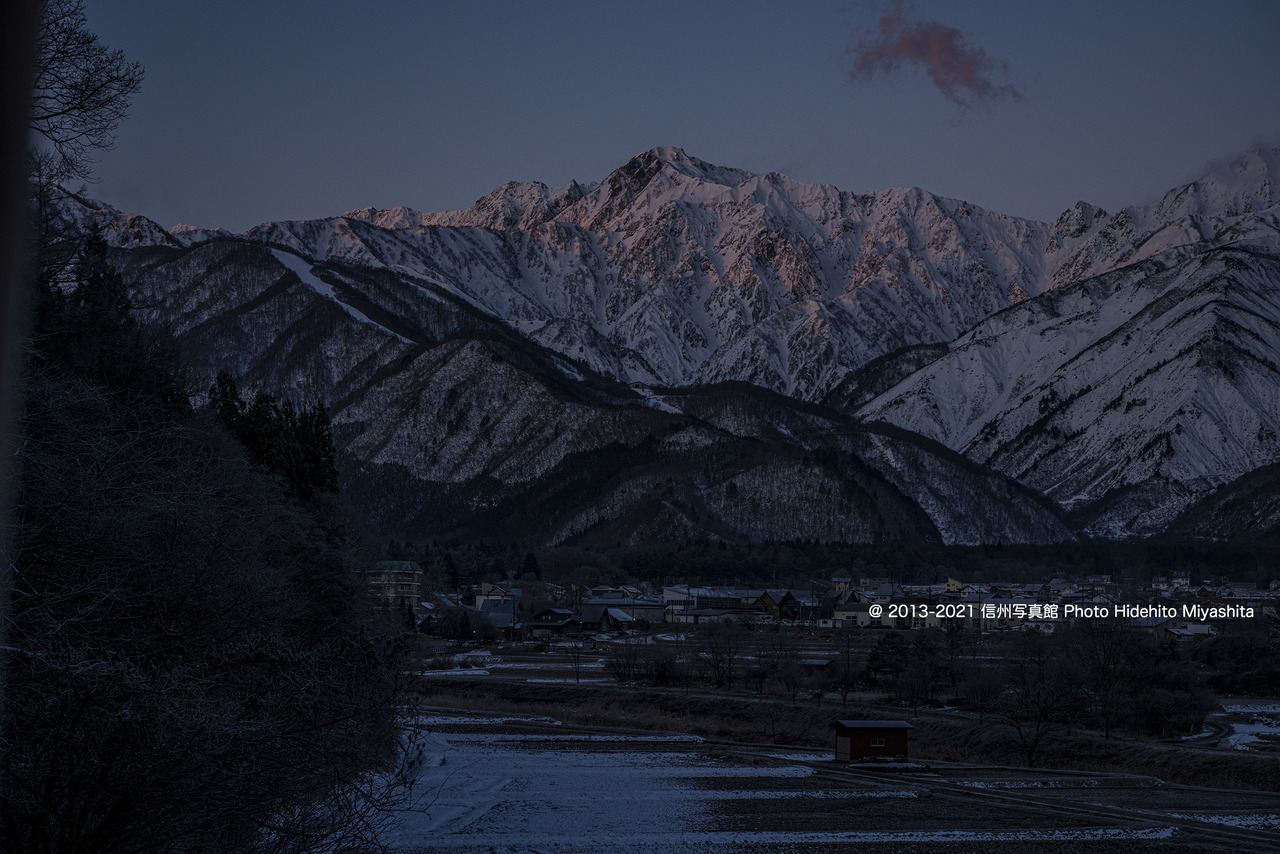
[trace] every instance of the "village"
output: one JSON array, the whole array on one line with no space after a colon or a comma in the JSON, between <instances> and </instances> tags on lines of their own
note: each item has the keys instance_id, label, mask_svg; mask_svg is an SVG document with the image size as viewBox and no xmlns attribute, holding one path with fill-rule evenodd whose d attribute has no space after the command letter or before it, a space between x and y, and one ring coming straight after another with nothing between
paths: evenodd
<instances>
[{"instance_id":1,"label":"village","mask_svg":"<svg viewBox=\"0 0 1280 854\"><path fill-rule=\"evenodd\" d=\"M392 610L412 613L419 634L463 643L472 639L514 641L569 636L620 637L668 626L682 627L731 622L744 626L831 629L938 629L976 633L1035 630L1046 634L1099 619L1114 620L1162 642L1190 642L1219 634L1232 622L1255 616L1275 635L1279 627L1280 581L1266 589L1221 577L1193 582L1188 574L1152 578L1148 585L1121 584L1105 574L1076 578L1055 577L1042 583L969 583L953 578L932 586L903 584L886 577L855 576L842 571L824 582L811 581L805 589L678 585L655 587L649 584L569 586L535 580L486 581L463 591L426 593L421 568L414 561L381 561L369 575L370 587Z\"/></svg>"},{"instance_id":2,"label":"village","mask_svg":"<svg viewBox=\"0 0 1280 854\"><path fill-rule=\"evenodd\" d=\"M1222 579L1158 578L1137 591L1103 577L1053 578L1038 584L967 583L953 577L931 586L842 572L799 589L683 584L558 585L533 579L482 582L463 592L413 596L422 574L406 561L383 563L374 582L391 611L413 604L423 662L416 694L441 765L436 779L464 767L442 814L406 823L404 839L432 836L442 849L476 851L529 842L597 848L634 833L631 797L662 798L678 791L684 814L699 816L688 829L665 821L645 829L644 842L759 845L761 850L798 850L795 845L834 849L906 839L995 850L1002 844L1037 846L1037 850L1161 850L1166 840L1198 850L1271 850L1277 829L1273 763L1280 748L1280 707L1270 700L1226 699L1209 690L1220 671L1252 679L1248 655L1266 665L1280 635L1280 591ZM1255 617L1199 620L1182 617L1189 606L1215 613L1250 607ZM473 792L520 791L519 801L493 794L477 808ZM589 804L588 828L565 823Z\"/></svg>"}]
</instances>

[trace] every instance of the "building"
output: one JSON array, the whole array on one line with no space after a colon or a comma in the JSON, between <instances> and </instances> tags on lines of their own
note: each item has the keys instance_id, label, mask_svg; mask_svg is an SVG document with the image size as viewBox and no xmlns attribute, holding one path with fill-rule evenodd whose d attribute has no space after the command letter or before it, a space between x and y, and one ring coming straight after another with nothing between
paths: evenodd
<instances>
[{"instance_id":1,"label":"building","mask_svg":"<svg viewBox=\"0 0 1280 854\"><path fill-rule=\"evenodd\" d=\"M863 628L882 625L882 617L871 618L869 611L871 606L864 602L849 602L834 608L832 622L835 628Z\"/></svg>"},{"instance_id":2,"label":"building","mask_svg":"<svg viewBox=\"0 0 1280 854\"><path fill-rule=\"evenodd\" d=\"M572 610L560 608L547 608L532 617L527 623L527 627L535 637L545 637L554 634L559 635L571 630L575 624L575 615Z\"/></svg>"},{"instance_id":3,"label":"building","mask_svg":"<svg viewBox=\"0 0 1280 854\"><path fill-rule=\"evenodd\" d=\"M366 578L372 592L380 599L395 608L416 610L421 599L422 581L422 570L416 562L387 560L376 563L372 571L367 573Z\"/></svg>"},{"instance_id":4,"label":"building","mask_svg":"<svg viewBox=\"0 0 1280 854\"><path fill-rule=\"evenodd\" d=\"M690 624L696 625L713 622L728 622L739 616L736 612L723 609L705 608L701 609L691 609L674 612L668 615L668 622Z\"/></svg>"},{"instance_id":5,"label":"building","mask_svg":"<svg viewBox=\"0 0 1280 854\"><path fill-rule=\"evenodd\" d=\"M903 592L900 586L887 582L875 588L871 595L872 601L880 605L889 604L893 599L902 597Z\"/></svg>"},{"instance_id":6,"label":"building","mask_svg":"<svg viewBox=\"0 0 1280 854\"><path fill-rule=\"evenodd\" d=\"M606 600L592 600L581 607L579 622L583 630L596 631L615 631L624 629L633 628L637 618L622 608Z\"/></svg>"},{"instance_id":7,"label":"building","mask_svg":"<svg viewBox=\"0 0 1280 854\"><path fill-rule=\"evenodd\" d=\"M502 632L509 638L512 632L520 627L517 612L518 600L514 599L501 600L490 598L479 598L475 612L481 621L496 630Z\"/></svg>"},{"instance_id":8,"label":"building","mask_svg":"<svg viewBox=\"0 0 1280 854\"><path fill-rule=\"evenodd\" d=\"M908 757L908 731L914 728L906 721L870 720L837 720L833 724L835 731L835 760L840 761L852 761L872 757Z\"/></svg>"},{"instance_id":9,"label":"building","mask_svg":"<svg viewBox=\"0 0 1280 854\"><path fill-rule=\"evenodd\" d=\"M627 618L624 622L643 621L650 623L662 623L666 616L666 607L663 601L657 598L626 594L616 594L602 598L591 598L582 604L581 613L584 622L596 622L599 618L599 608L618 612Z\"/></svg>"},{"instance_id":10,"label":"building","mask_svg":"<svg viewBox=\"0 0 1280 854\"><path fill-rule=\"evenodd\" d=\"M523 597L522 589L507 583L492 584L484 581L475 596L475 608L483 609L486 602L502 603L513 602L518 606Z\"/></svg>"}]
</instances>

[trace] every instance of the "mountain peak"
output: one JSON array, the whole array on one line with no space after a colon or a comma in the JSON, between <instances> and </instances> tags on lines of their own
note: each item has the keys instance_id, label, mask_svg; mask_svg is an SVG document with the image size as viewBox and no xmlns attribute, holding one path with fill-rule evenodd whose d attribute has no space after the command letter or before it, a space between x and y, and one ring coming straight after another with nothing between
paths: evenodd
<instances>
[{"instance_id":1,"label":"mountain peak","mask_svg":"<svg viewBox=\"0 0 1280 854\"><path fill-rule=\"evenodd\" d=\"M735 187L752 177L753 173L735 168L718 166L690 155L680 147L666 146L658 146L635 155L620 169L627 169L630 164L640 164L653 170L665 165L672 171L686 177L705 182L731 187Z\"/></svg>"},{"instance_id":2,"label":"mountain peak","mask_svg":"<svg viewBox=\"0 0 1280 854\"><path fill-rule=\"evenodd\" d=\"M714 187L735 188L755 176L744 170L718 166L689 155L679 147L659 146L640 152L609 174L582 203L577 221L589 230L605 227L642 198L673 197L683 195L680 188L705 184Z\"/></svg>"},{"instance_id":3,"label":"mountain peak","mask_svg":"<svg viewBox=\"0 0 1280 854\"><path fill-rule=\"evenodd\" d=\"M361 209L348 211L343 214L343 218L363 221L390 230L416 228L421 228L424 224L424 214L417 210L403 206L399 206L387 209L379 209L371 206Z\"/></svg>"},{"instance_id":4,"label":"mountain peak","mask_svg":"<svg viewBox=\"0 0 1280 854\"><path fill-rule=\"evenodd\" d=\"M1170 190L1152 209L1156 217L1166 220L1181 216L1200 217L1214 215L1232 218L1268 209L1280 203L1280 149L1264 149L1260 148L1214 169L1200 179L1182 187Z\"/></svg>"},{"instance_id":5,"label":"mountain peak","mask_svg":"<svg viewBox=\"0 0 1280 854\"><path fill-rule=\"evenodd\" d=\"M1073 207L1064 211L1056 220L1053 227L1055 232L1069 238L1078 237L1086 232L1099 220L1107 218L1107 212L1101 208L1081 200L1076 202Z\"/></svg>"},{"instance_id":6,"label":"mountain peak","mask_svg":"<svg viewBox=\"0 0 1280 854\"><path fill-rule=\"evenodd\" d=\"M1238 159L1212 171L1197 183L1208 192L1216 196L1213 201L1233 200L1242 203L1247 202L1254 211L1280 203L1280 149L1264 149L1258 148Z\"/></svg>"},{"instance_id":7,"label":"mountain peak","mask_svg":"<svg viewBox=\"0 0 1280 854\"><path fill-rule=\"evenodd\" d=\"M1223 172L1229 172L1239 176L1262 177L1272 177L1280 172L1280 148L1256 148L1241 157L1210 173L1211 177Z\"/></svg>"}]
</instances>

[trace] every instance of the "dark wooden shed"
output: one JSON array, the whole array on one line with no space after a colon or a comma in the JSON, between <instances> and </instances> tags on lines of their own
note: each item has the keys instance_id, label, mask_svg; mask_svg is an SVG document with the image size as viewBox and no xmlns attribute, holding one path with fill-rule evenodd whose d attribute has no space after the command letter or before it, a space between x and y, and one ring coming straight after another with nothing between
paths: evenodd
<instances>
[{"instance_id":1,"label":"dark wooden shed","mask_svg":"<svg viewBox=\"0 0 1280 854\"><path fill-rule=\"evenodd\" d=\"M850 761L870 757L908 757L908 731L914 727L906 721L872 720L839 720L834 722L835 736L835 757L837 761Z\"/></svg>"}]
</instances>

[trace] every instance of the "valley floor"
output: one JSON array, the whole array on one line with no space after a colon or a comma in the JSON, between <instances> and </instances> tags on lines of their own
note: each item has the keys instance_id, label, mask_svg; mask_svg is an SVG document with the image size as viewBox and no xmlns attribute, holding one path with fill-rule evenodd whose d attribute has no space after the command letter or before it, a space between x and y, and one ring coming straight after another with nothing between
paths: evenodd
<instances>
[{"instance_id":1,"label":"valley floor","mask_svg":"<svg viewBox=\"0 0 1280 854\"><path fill-rule=\"evenodd\" d=\"M833 762L827 750L736 744L687 735L564 724L552 717L430 709L420 716L420 770L409 805L399 814L387 842L400 854L435 852L663 852L925 852L1138 852L1273 851L1280 847L1280 794L1202 789L1169 785L1152 777L1036 769L1016 769L934 762L878 767Z\"/></svg>"}]
</instances>

